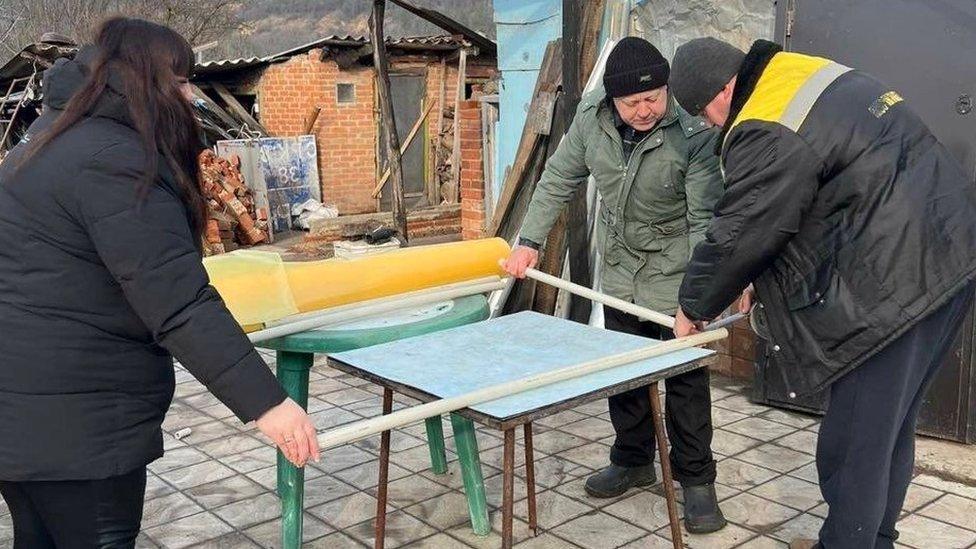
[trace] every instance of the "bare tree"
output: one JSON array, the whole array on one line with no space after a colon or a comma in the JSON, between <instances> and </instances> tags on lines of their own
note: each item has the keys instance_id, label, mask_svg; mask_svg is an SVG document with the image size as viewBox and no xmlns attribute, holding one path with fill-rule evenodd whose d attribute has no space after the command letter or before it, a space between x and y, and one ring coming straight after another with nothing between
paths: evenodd
<instances>
[{"instance_id":1,"label":"bare tree","mask_svg":"<svg viewBox=\"0 0 976 549\"><path fill-rule=\"evenodd\" d=\"M192 44L197 45L220 38L241 25L238 18L239 6L235 0L0 0L0 51L7 54L18 52L25 46L36 41L44 32L56 32L78 41L84 41L90 38L90 32L106 15L119 14L144 18L170 26L182 34Z\"/></svg>"}]
</instances>

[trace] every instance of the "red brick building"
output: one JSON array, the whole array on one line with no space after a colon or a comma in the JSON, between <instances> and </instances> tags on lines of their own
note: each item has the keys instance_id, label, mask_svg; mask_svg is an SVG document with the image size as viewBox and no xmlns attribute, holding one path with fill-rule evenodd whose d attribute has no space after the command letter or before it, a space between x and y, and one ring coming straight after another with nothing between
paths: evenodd
<instances>
[{"instance_id":1,"label":"red brick building","mask_svg":"<svg viewBox=\"0 0 976 549\"><path fill-rule=\"evenodd\" d=\"M381 142L375 71L372 64L372 48L367 38L332 36L267 58L212 62L199 65L195 81L218 105L224 103L218 93L211 93L214 81L225 87L275 137L315 134L318 156L318 165L323 203L335 204L343 216L391 211L389 181L378 198L372 195L386 165ZM446 203L444 216L453 217L454 229L460 229L459 196L441 196L439 173L450 173L445 164L451 157L460 54L465 49L464 100L481 94L484 87L498 77L494 50L485 53L464 38L452 35L388 40L386 44L397 129L402 143L419 118L428 112L402 159L407 211L425 210ZM481 137L469 132L461 134L470 148L474 146L469 139ZM441 136L439 159L437 140Z\"/></svg>"}]
</instances>

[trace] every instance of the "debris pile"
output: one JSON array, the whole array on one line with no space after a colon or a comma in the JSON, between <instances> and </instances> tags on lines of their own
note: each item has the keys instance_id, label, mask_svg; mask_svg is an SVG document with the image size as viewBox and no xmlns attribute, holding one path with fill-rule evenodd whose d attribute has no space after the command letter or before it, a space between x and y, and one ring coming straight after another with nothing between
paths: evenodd
<instances>
[{"instance_id":1,"label":"debris pile","mask_svg":"<svg viewBox=\"0 0 976 549\"><path fill-rule=\"evenodd\" d=\"M207 149L199 155L200 173L200 182L208 203L208 220L205 241L205 255L212 255L232 251L241 246L248 246L269 241L268 213L266 209L256 207L252 191L245 185L240 169L240 158L233 154L230 158L219 157L212 150Z\"/></svg>"}]
</instances>

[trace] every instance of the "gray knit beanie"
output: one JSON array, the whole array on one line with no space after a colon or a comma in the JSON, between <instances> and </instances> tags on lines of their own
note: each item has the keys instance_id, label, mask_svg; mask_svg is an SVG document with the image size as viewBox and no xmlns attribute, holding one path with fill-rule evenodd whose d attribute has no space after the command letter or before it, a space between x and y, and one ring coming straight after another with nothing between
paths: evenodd
<instances>
[{"instance_id":1,"label":"gray knit beanie","mask_svg":"<svg viewBox=\"0 0 976 549\"><path fill-rule=\"evenodd\" d=\"M669 88L677 101L688 113L697 116L718 94L738 71L745 56L744 52L729 43L714 38L709 37L692 40L678 47L673 58L669 83Z\"/></svg>"}]
</instances>

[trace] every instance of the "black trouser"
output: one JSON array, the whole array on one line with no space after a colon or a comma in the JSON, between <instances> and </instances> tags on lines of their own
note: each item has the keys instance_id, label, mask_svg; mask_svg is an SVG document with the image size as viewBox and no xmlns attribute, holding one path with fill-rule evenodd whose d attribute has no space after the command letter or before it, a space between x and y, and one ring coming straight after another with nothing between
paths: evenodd
<instances>
[{"instance_id":1,"label":"black trouser","mask_svg":"<svg viewBox=\"0 0 976 549\"><path fill-rule=\"evenodd\" d=\"M665 419L671 445L670 456L674 478L684 486L692 486L713 483L716 476L715 462L710 448L712 435L709 375L707 368L701 368L665 380L666 392ZM610 456L611 463L621 466L631 467L646 465L653 462L655 449L654 435L648 388L644 387L609 397L609 410L616 437ZM671 330L611 308L604 308L606 329L662 340L674 339L674 334Z\"/></svg>"},{"instance_id":2,"label":"black trouser","mask_svg":"<svg viewBox=\"0 0 976 549\"><path fill-rule=\"evenodd\" d=\"M0 481L0 491L10 510L14 529L14 549L118 549L133 548L140 529L146 483L146 469L140 468L124 475L98 480L64 481L36 481L20 482Z\"/></svg>"},{"instance_id":3,"label":"black trouser","mask_svg":"<svg viewBox=\"0 0 976 549\"><path fill-rule=\"evenodd\" d=\"M912 476L916 419L927 388L943 361L972 301L973 290L969 287L831 386L829 407L820 428L817 452L817 465L821 490L830 510L820 532L820 545L829 549L891 549L897 536L895 527Z\"/></svg>"}]
</instances>

